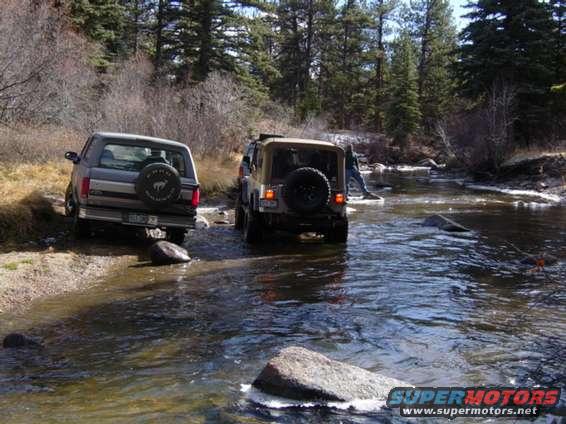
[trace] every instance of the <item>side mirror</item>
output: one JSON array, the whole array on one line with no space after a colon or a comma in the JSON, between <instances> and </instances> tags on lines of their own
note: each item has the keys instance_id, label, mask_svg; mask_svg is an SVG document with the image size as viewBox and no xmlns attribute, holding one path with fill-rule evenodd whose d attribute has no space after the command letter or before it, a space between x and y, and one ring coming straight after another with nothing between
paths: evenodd
<instances>
[{"instance_id":1,"label":"side mirror","mask_svg":"<svg viewBox=\"0 0 566 424\"><path fill-rule=\"evenodd\" d=\"M75 152L70 151L65 153L65 157L66 159L71 161L75 164L77 164L80 162L80 158L78 154Z\"/></svg>"}]
</instances>

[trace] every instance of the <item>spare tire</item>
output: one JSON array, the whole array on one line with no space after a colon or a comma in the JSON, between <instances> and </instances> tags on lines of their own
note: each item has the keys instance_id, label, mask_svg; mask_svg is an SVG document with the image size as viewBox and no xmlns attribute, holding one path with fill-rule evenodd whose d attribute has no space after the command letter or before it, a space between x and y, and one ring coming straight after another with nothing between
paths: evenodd
<instances>
[{"instance_id":1,"label":"spare tire","mask_svg":"<svg viewBox=\"0 0 566 424\"><path fill-rule=\"evenodd\" d=\"M289 174L285 180L283 191L283 197L288 207L297 212L304 214L313 213L319 211L329 203L331 195L331 190L329 182L325 175L317 169L308 167L297 169Z\"/></svg>"},{"instance_id":2,"label":"spare tire","mask_svg":"<svg viewBox=\"0 0 566 424\"><path fill-rule=\"evenodd\" d=\"M136 192L139 198L147 205L152 208L162 208L167 206L174 202L179 198L181 190L181 180L178 171L173 167L167 164L159 163L153 163L144 167L140 172L135 185Z\"/></svg>"}]
</instances>

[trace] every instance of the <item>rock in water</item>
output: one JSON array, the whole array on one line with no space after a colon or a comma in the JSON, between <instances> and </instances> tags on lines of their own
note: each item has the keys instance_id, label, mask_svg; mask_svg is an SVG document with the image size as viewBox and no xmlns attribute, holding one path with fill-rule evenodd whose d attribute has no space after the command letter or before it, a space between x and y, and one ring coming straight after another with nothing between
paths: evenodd
<instances>
[{"instance_id":1,"label":"rock in water","mask_svg":"<svg viewBox=\"0 0 566 424\"><path fill-rule=\"evenodd\" d=\"M4 337L2 345L4 349L13 348L36 347L41 347L40 343L22 334L18 333L11 333Z\"/></svg>"},{"instance_id":2,"label":"rock in water","mask_svg":"<svg viewBox=\"0 0 566 424\"><path fill-rule=\"evenodd\" d=\"M521 260L521 264L527 265L538 266L550 266L556 264L559 259L549 254L544 253L537 255L531 255L527 256Z\"/></svg>"},{"instance_id":3,"label":"rock in water","mask_svg":"<svg viewBox=\"0 0 566 424\"><path fill-rule=\"evenodd\" d=\"M190 259L187 250L171 242L161 240L153 244L150 248L149 253L151 261L154 265L165 265L188 262Z\"/></svg>"},{"instance_id":4,"label":"rock in water","mask_svg":"<svg viewBox=\"0 0 566 424\"><path fill-rule=\"evenodd\" d=\"M450 232L467 232L471 230L449 219L442 215L433 215L425 219L422 225L427 226L436 227L442 230Z\"/></svg>"},{"instance_id":5,"label":"rock in water","mask_svg":"<svg viewBox=\"0 0 566 424\"><path fill-rule=\"evenodd\" d=\"M199 215L196 217L195 228L198 230L207 229L211 226L210 225L208 221L205 217Z\"/></svg>"},{"instance_id":6,"label":"rock in water","mask_svg":"<svg viewBox=\"0 0 566 424\"><path fill-rule=\"evenodd\" d=\"M349 401L357 399L369 399L386 400L389 392L394 387L410 387L411 385L392 378L369 372L361 368L330 359L323 355L300 347L289 347L280 351L278 355L271 359L253 383L253 386L269 394L277 396L300 400Z\"/></svg>"}]
</instances>

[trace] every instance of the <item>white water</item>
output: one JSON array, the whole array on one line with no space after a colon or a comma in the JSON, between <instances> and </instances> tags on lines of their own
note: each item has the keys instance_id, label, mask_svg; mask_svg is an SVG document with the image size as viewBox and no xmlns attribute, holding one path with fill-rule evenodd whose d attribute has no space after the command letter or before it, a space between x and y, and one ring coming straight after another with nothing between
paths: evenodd
<instances>
[{"instance_id":1,"label":"white water","mask_svg":"<svg viewBox=\"0 0 566 424\"><path fill-rule=\"evenodd\" d=\"M308 401L294 400L267 394L260 391L249 385L241 384L241 390L249 400L257 404L273 409L298 408L303 408L326 407L341 410L353 410L366 413L373 412L377 412L385 405L385 401L376 399L356 399L348 402L330 401L326 402L322 401Z\"/></svg>"},{"instance_id":2,"label":"white water","mask_svg":"<svg viewBox=\"0 0 566 424\"><path fill-rule=\"evenodd\" d=\"M557 203L561 202L560 196L552 194L545 193L541 193L533 190L521 190L482 185L474 184L463 184L466 188L474 190L485 191L491 191L498 192L506 194L513 196L522 197L536 197Z\"/></svg>"}]
</instances>

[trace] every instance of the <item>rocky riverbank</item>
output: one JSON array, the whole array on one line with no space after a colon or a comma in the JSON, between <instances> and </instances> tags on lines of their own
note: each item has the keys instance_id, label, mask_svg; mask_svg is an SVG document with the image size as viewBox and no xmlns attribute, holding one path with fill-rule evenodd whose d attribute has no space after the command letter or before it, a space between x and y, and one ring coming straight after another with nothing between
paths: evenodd
<instances>
[{"instance_id":1,"label":"rocky riverbank","mask_svg":"<svg viewBox=\"0 0 566 424\"><path fill-rule=\"evenodd\" d=\"M103 244L92 245L77 244L59 248L50 247L42 249L22 246L9 252L0 253L0 313L11 312L23 312L30 306L33 301L40 298L84 289L94 284L102 277L115 268L124 266L137 258L134 249Z\"/></svg>"}]
</instances>

